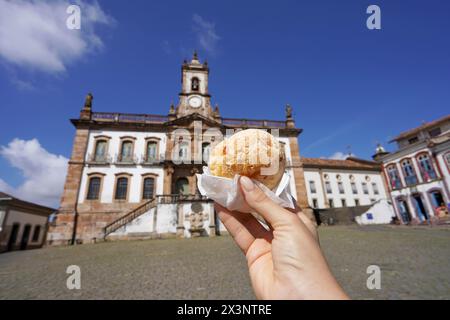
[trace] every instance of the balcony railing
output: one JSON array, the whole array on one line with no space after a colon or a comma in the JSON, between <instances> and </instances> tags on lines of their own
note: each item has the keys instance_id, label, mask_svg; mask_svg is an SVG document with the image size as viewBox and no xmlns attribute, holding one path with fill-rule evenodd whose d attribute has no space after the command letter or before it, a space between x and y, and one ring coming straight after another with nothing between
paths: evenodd
<instances>
[{"instance_id":1,"label":"balcony railing","mask_svg":"<svg viewBox=\"0 0 450 320\"><path fill-rule=\"evenodd\" d=\"M405 179L406 185L410 186L415 185L418 183L417 177L416 175L412 175L410 176L406 176Z\"/></svg>"},{"instance_id":2,"label":"balcony railing","mask_svg":"<svg viewBox=\"0 0 450 320\"><path fill-rule=\"evenodd\" d=\"M159 164L165 161L165 156L164 154L160 154L155 157L150 157L146 155L141 155L139 163L142 165L152 165Z\"/></svg>"},{"instance_id":3,"label":"balcony railing","mask_svg":"<svg viewBox=\"0 0 450 320\"><path fill-rule=\"evenodd\" d=\"M433 170L423 170L421 173L422 177L425 183L426 182L431 181L437 179L437 175L435 171Z\"/></svg>"},{"instance_id":4,"label":"balcony railing","mask_svg":"<svg viewBox=\"0 0 450 320\"><path fill-rule=\"evenodd\" d=\"M286 126L286 121L262 120L241 119L229 118L222 118L222 124L225 125L233 127L244 127L265 128L285 128Z\"/></svg>"},{"instance_id":5,"label":"balcony railing","mask_svg":"<svg viewBox=\"0 0 450 320\"><path fill-rule=\"evenodd\" d=\"M97 164L109 164L113 162L111 157L108 155L104 155L88 154L88 163Z\"/></svg>"},{"instance_id":6,"label":"balcony railing","mask_svg":"<svg viewBox=\"0 0 450 320\"><path fill-rule=\"evenodd\" d=\"M159 115L143 114L129 114L119 113L97 112L93 112L92 115L92 120L98 121L109 122L118 122L141 123L164 123L168 121L168 116Z\"/></svg>"},{"instance_id":7,"label":"balcony railing","mask_svg":"<svg viewBox=\"0 0 450 320\"><path fill-rule=\"evenodd\" d=\"M398 179L392 179L391 177L391 186L393 190L402 188L402 184L400 180L401 179L396 178Z\"/></svg>"},{"instance_id":8,"label":"balcony railing","mask_svg":"<svg viewBox=\"0 0 450 320\"><path fill-rule=\"evenodd\" d=\"M142 123L154 123L161 124L169 121L169 117L163 115L141 114L112 113L109 112L92 112L92 120L96 121L109 122L115 122ZM286 128L286 121L270 120L260 120L246 119L226 118L222 118L222 124L227 126L236 127L270 128Z\"/></svg>"},{"instance_id":9,"label":"balcony railing","mask_svg":"<svg viewBox=\"0 0 450 320\"><path fill-rule=\"evenodd\" d=\"M138 163L138 161L137 157L133 156L127 156L117 155L115 159L115 164L122 165L134 165Z\"/></svg>"}]
</instances>

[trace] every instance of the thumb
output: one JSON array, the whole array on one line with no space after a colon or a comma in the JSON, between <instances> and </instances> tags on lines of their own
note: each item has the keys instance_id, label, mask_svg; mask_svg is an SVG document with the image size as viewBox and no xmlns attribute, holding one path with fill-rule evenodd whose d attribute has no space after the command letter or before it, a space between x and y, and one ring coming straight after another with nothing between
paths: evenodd
<instances>
[{"instance_id":1,"label":"thumb","mask_svg":"<svg viewBox=\"0 0 450 320\"><path fill-rule=\"evenodd\" d=\"M287 224L292 224L294 220L298 221L298 218L293 219L294 215L271 200L259 187L255 185L251 179L245 176L241 176L239 181L246 201L249 206L263 217L268 223L274 227Z\"/></svg>"}]
</instances>

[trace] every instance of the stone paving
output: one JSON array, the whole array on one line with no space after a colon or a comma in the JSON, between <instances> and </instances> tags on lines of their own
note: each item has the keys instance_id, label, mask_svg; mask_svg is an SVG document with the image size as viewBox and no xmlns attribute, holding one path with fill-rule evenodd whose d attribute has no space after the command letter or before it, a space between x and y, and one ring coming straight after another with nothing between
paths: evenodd
<instances>
[{"instance_id":1,"label":"stone paving","mask_svg":"<svg viewBox=\"0 0 450 320\"><path fill-rule=\"evenodd\" d=\"M155 240L103 243L70 247L61 247L0 254L0 299L254 299L247 272L245 259L230 237L225 236L213 238ZM374 227L336 226L319 228L322 246L329 262L338 280L353 299L450 299L450 228L378 226ZM70 265L78 265L81 269L81 290L68 290L66 286L66 268ZM381 290L367 290L367 267L372 264L379 265L381 273Z\"/></svg>"}]
</instances>

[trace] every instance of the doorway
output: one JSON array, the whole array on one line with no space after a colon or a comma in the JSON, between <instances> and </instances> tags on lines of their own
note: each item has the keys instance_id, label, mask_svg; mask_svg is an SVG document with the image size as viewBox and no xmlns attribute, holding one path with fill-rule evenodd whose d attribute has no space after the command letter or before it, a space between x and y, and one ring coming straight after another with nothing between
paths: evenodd
<instances>
[{"instance_id":1,"label":"doorway","mask_svg":"<svg viewBox=\"0 0 450 320\"><path fill-rule=\"evenodd\" d=\"M434 208L440 207L443 203L445 206L445 202L441 192L439 190L435 190L430 193L431 195L432 203Z\"/></svg>"},{"instance_id":2,"label":"doorway","mask_svg":"<svg viewBox=\"0 0 450 320\"><path fill-rule=\"evenodd\" d=\"M428 220L429 218L424 205L422 198L420 194L416 194L411 197L414 199L416 210L418 214L418 215L422 221L424 220Z\"/></svg>"},{"instance_id":3,"label":"doorway","mask_svg":"<svg viewBox=\"0 0 450 320\"><path fill-rule=\"evenodd\" d=\"M400 213L401 218L403 222L403 223L408 224L410 223L412 219L410 211L408 205L406 201L402 199L399 199L398 202L398 206Z\"/></svg>"},{"instance_id":4,"label":"doorway","mask_svg":"<svg viewBox=\"0 0 450 320\"><path fill-rule=\"evenodd\" d=\"M8 242L7 247L7 251L11 251L14 250L14 246L16 242L20 227L20 224L16 223L14 224L13 224L12 228Z\"/></svg>"},{"instance_id":5,"label":"doorway","mask_svg":"<svg viewBox=\"0 0 450 320\"><path fill-rule=\"evenodd\" d=\"M21 241L20 246L20 250L26 250L27 248L29 238L31 230L31 225L26 225L23 232Z\"/></svg>"}]
</instances>

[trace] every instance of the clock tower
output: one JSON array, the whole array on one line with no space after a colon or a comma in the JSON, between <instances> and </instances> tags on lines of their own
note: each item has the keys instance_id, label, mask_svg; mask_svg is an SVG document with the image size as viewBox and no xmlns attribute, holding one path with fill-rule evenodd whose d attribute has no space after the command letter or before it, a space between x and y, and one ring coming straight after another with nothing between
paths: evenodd
<instances>
[{"instance_id":1,"label":"clock tower","mask_svg":"<svg viewBox=\"0 0 450 320\"><path fill-rule=\"evenodd\" d=\"M209 70L207 62L201 63L196 52L195 51L192 59L189 63L185 60L182 66L182 89L179 95L179 103L176 110L176 117L182 117L190 114L197 113L207 117L213 117L213 112L210 101L210 95L208 91L208 82Z\"/></svg>"}]
</instances>

